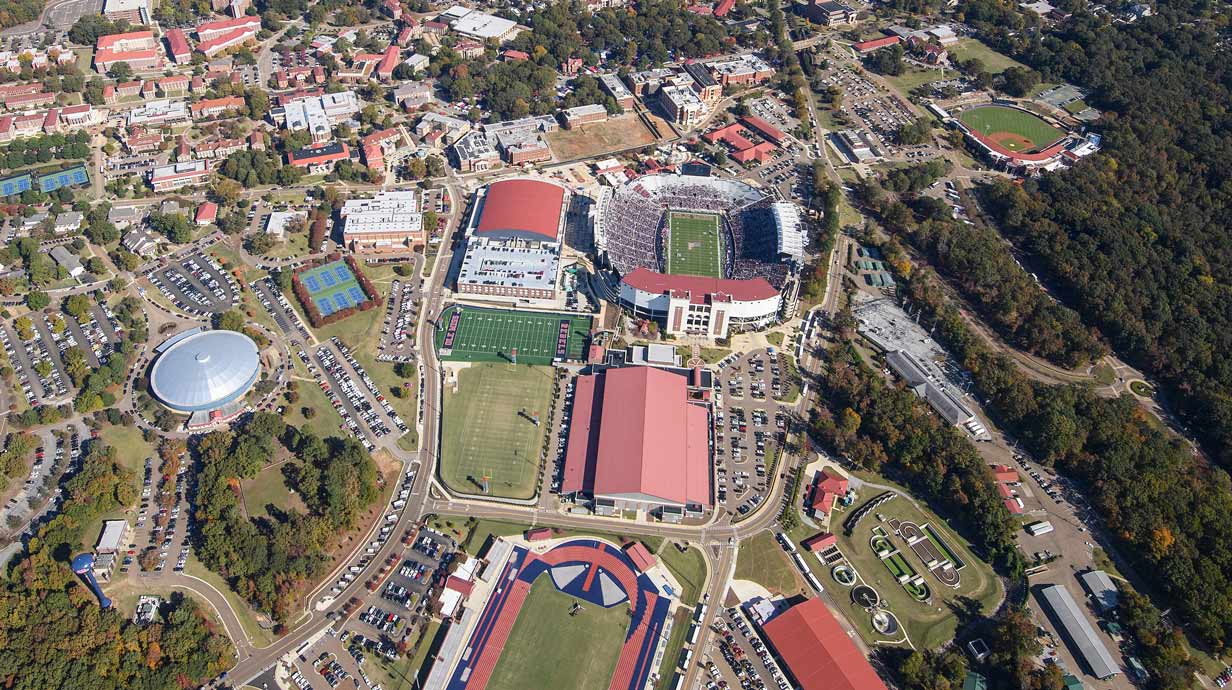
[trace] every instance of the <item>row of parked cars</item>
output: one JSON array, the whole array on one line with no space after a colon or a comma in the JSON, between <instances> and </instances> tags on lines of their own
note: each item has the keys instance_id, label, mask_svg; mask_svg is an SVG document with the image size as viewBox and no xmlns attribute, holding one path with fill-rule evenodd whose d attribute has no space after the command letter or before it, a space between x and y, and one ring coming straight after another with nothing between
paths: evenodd
<instances>
[{"instance_id":1,"label":"row of parked cars","mask_svg":"<svg viewBox=\"0 0 1232 690\"><path fill-rule=\"evenodd\" d=\"M256 292L260 301L270 315L280 326L289 331L292 325L305 341L309 340L309 335L307 329L298 317L290 303L282 293L277 288L271 279L267 277L259 281L264 290L274 297L278 304L277 310L261 291Z\"/></svg>"},{"instance_id":2,"label":"row of parked cars","mask_svg":"<svg viewBox=\"0 0 1232 690\"><path fill-rule=\"evenodd\" d=\"M336 335L331 341L358 376L371 395L378 403L394 425L404 434L409 428L396 412L374 381L354 356L350 350Z\"/></svg>"},{"instance_id":3,"label":"row of parked cars","mask_svg":"<svg viewBox=\"0 0 1232 690\"><path fill-rule=\"evenodd\" d=\"M30 376L36 377L45 397L62 397L68 395L68 389L61 375L58 367L51 366L46 376L38 372L36 368L38 362L52 363L52 354L37 329L33 329L33 337L27 341L21 341L27 358L31 365L28 371L26 366L17 367L20 385L24 394L31 406L38 406L38 401L30 381ZM6 353L10 362L18 362L14 348L4 329L0 329Z\"/></svg>"},{"instance_id":4,"label":"row of parked cars","mask_svg":"<svg viewBox=\"0 0 1232 690\"><path fill-rule=\"evenodd\" d=\"M395 279L392 284L383 326L383 332L380 344L378 360L392 362L409 362L413 360L412 350L417 316L416 301L414 297L415 285Z\"/></svg>"}]
</instances>

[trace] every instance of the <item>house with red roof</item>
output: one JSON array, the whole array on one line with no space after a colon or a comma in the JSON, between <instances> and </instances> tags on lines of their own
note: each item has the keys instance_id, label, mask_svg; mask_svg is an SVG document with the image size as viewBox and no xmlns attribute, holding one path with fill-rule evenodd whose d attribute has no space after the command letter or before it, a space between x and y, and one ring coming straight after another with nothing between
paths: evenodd
<instances>
[{"instance_id":1,"label":"house with red roof","mask_svg":"<svg viewBox=\"0 0 1232 690\"><path fill-rule=\"evenodd\" d=\"M552 535L552 530L548 527L540 527L527 530L524 537L529 541L543 541L549 539Z\"/></svg>"},{"instance_id":2,"label":"house with red roof","mask_svg":"<svg viewBox=\"0 0 1232 690\"><path fill-rule=\"evenodd\" d=\"M727 337L733 321L755 329L771 322L777 317L781 301L780 293L763 276L747 279L725 279L661 273L641 266L621 277L619 297L621 305L640 317L654 319L663 323L665 332L674 336L690 334L718 338Z\"/></svg>"},{"instance_id":3,"label":"house with red roof","mask_svg":"<svg viewBox=\"0 0 1232 690\"><path fill-rule=\"evenodd\" d=\"M837 536L828 532L823 532L812 536L802 541L800 544L812 553L820 553L837 546Z\"/></svg>"},{"instance_id":4,"label":"house with red roof","mask_svg":"<svg viewBox=\"0 0 1232 690\"><path fill-rule=\"evenodd\" d=\"M780 146L785 138L785 134L765 120L759 117L750 115L739 118L744 125L764 138Z\"/></svg>"},{"instance_id":5,"label":"house with red roof","mask_svg":"<svg viewBox=\"0 0 1232 690\"><path fill-rule=\"evenodd\" d=\"M805 497L805 508L816 517L828 517L837 501L845 497L849 489L849 482L847 478L841 475L834 468L825 468L817 473Z\"/></svg>"},{"instance_id":6,"label":"house with red roof","mask_svg":"<svg viewBox=\"0 0 1232 690\"><path fill-rule=\"evenodd\" d=\"M713 14L716 18L723 18L734 8L735 0L722 0L715 6Z\"/></svg>"},{"instance_id":7,"label":"house with red roof","mask_svg":"<svg viewBox=\"0 0 1232 690\"><path fill-rule=\"evenodd\" d=\"M218 207L216 203L207 201L201 204L198 208L195 217L195 221L197 225L208 225L216 221L218 211Z\"/></svg>"}]
</instances>

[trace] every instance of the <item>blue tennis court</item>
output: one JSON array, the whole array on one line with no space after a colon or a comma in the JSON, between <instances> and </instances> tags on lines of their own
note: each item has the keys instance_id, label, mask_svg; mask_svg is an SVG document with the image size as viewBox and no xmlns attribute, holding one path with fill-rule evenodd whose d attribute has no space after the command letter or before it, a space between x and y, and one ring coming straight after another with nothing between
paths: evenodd
<instances>
[{"instance_id":1,"label":"blue tennis court","mask_svg":"<svg viewBox=\"0 0 1232 690\"><path fill-rule=\"evenodd\" d=\"M343 261L336 261L304 271L298 275L319 312L324 316L359 305L369 299L349 267Z\"/></svg>"}]
</instances>

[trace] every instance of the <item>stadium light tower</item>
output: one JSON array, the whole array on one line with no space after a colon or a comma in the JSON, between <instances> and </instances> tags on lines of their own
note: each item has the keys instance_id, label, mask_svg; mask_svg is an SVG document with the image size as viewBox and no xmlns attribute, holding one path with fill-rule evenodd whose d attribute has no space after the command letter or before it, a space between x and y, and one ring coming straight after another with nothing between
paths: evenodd
<instances>
[{"instance_id":1,"label":"stadium light tower","mask_svg":"<svg viewBox=\"0 0 1232 690\"><path fill-rule=\"evenodd\" d=\"M95 559L93 553L83 553L74 558L71 563L74 573L83 579L93 592L99 601L100 607L105 609L111 607L113 601L106 597L93 574L93 570Z\"/></svg>"}]
</instances>

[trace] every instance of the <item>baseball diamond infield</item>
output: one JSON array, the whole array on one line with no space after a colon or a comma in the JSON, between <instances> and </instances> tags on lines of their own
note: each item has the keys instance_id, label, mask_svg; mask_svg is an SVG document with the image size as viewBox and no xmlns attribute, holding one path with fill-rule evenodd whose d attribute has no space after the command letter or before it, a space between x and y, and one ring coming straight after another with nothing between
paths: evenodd
<instances>
[{"instance_id":1,"label":"baseball diamond infield","mask_svg":"<svg viewBox=\"0 0 1232 690\"><path fill-rule=\"evenodd\" d=\"M1065 132L1051 125L1040 117L1021 109L998 105L985 105L966 109L959 114L959 118L964 125L990 141L1012 152L1023 152L1046 148L1065 136Z\"/></svg>"}]
</instances>

